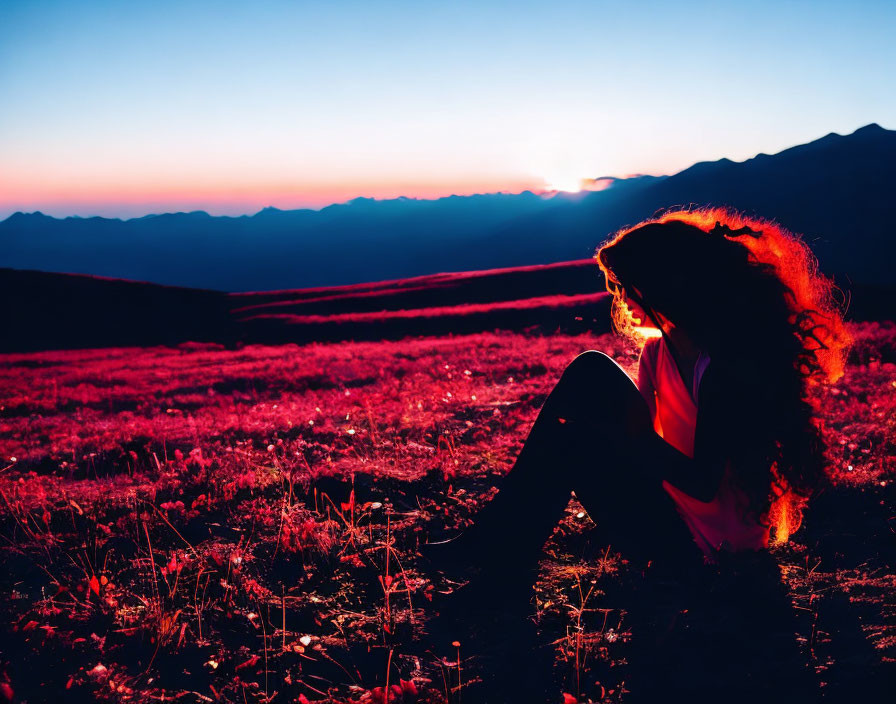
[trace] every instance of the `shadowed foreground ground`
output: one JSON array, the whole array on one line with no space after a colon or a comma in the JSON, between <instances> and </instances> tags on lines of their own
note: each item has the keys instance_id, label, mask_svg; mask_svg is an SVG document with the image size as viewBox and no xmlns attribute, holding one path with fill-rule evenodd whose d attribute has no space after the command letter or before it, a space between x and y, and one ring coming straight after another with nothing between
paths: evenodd
<instances>
[{"instance_id":1,"label":"shadowed foreground ground","mask_svg":"<svg viewBox=\"0 0 896 704\"><path fill-rule=\"evenodd\" d=\"M584 349L604 349L633 374L637 354L612 335L530 337L505 333L384 342L259 346L230 350L211 344L3 355L0 367L0 610L0 696L15 701L211 701L470 702L504 688L507 679L477 686L476 679L490 676L467 643L442 649L422 631L432 614L428 594L460 575L437 574L417 553L419 542L444 536L463 524L501 483L540 407L567 362ZM826 701L869 701L892 671L896 654L893 493L896 464L896 324L862 323L845 379L821 393L835 489L818 500L791 541L774 551L796 607L799 643ZM624 662L631 647L627 566L574 501L547 547L534 593L539 627L537 643L550 653L552 701L626 701L626 679L637 675ZM693 614L692 629L718 627L706 615Z\"/></svg>"}]
</instances>

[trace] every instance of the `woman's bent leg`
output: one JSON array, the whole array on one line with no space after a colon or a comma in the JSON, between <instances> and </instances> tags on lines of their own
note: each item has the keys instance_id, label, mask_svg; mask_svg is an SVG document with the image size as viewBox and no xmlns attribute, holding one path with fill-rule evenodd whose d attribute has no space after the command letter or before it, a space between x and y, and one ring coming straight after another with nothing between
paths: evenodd
<instances>
[{"instance_id":1,"label":"woman's bent leg","mask_svg":"<svg viewBox=\"0 0 896 704\"><path fill-rule=\"evenodd\" d=\"M585 376L591 383L571 399L568 441L571 445L563 469L577 497L597 525L601 536L630 559L640 563L655 562L691 566L703 563L703 554L671 498L662 485L663 477L673 464L690 461L654 432L647 405L634 383L612 359L602 353L587 353L580 361L588 366Z\"/></svg>"},{"instance_id":2,"label":"woman's bent leg","mask_svg":"<svg viewBox=\"0 0 896 704\"><path fill-rule=\"evenodd\" d=\"M617 364L603 353L592 351L581 354L568 365L540 411L510 473L505 477L498 493L474 518L474 524L455 542L455 549L466 562L481 564L480 581L448 620L445 630L454 641L457 630L454 619L471 619L467 604L488 605L487 614L475 617L478 626L498 640L490 644L487 637L473 640L481 653L492 653L485 658L499 681L516 683L526 695L505 701L546 701L538 689L549 680L551 651L539 649L522 611L530 596L541 548L555 528L574 490L606 539L625 553L651 555L678 541L700 552L661 486L657 467L650 460L651 446L635 440L653 432L647 407L634 384ZM505 612L509 620L491 622ZM638 633L650 631L649 626L641 626ZM510 626L517 618L522 628Z\"/></svg>"},{"instance_id":3,"label":"woman's bent leg","mask_svg":"<svg viewBox=\"0 0 896 704\"><path fill-rule=\"evenodd\" d=\"M580 354L568 365L540 411L510 473L505 478L497 495L481 510L461 539L470 559L497 571L511 572L536 566L539 552L559 521L573 490L609 541L621 549L634 549L646 555L678 546L695 556L700 552L667 494L662 490L659 460L655 441L664 442L654 434L647 406L633 382L609 356L593 350ZM651 435L654 442L642 441Z\"/></svg>"}]
</instances>

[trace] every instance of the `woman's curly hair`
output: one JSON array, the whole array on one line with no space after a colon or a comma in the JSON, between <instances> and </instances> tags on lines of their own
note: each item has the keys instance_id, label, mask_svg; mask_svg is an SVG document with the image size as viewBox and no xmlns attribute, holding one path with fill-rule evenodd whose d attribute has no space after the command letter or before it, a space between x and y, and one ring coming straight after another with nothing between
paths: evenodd
<instances>
[{"instance_id":1,"label":"woman's curly hair","mask_svg":"<svg viewBox=\"0 0 896 704\"><path fill-rule=\"evenodd\" d=\"M646 312L657 311L685 331L711 357L714 377L724 392L724 407L713 410L724 415L725 443L731 452L732 478L748 498L748 514L778 527L778 539L785 539L799 519L799 508L824 480L825 443L815 421L817 412L807 393L812 384L834 382L843 375L847 352L852 340L834 295L838 290L831 280L819 273L815 257L801 238L775 223L724 208L674 210L618 232L598 248L595 257L613 297L613 320L617 331L643 343L620 290L638 288Z\"/></svg>"}]
</instances>

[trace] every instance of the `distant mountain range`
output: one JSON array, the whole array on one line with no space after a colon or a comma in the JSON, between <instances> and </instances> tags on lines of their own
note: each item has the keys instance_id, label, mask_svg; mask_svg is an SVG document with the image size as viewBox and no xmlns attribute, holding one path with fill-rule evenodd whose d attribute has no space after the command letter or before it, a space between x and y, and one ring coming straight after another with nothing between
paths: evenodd
<instances>
[{"instance_id":1,"label":"distant mountain range","mask_svg":"<svg viewBox=\"0 0 896 704\"><path fill-rule=\"evenodd\" d=\"M145 216L128 220L70 217L59 219L36 213L15 213L0 224L0 267L89 274L232 292L334 286L439 273L532 265L588 258L606 236L624 225L635 223L666 207L681 205L725 205L773 219L804 236L818 257L822 270L835 276L839 285L896 286L892 263L896 250L891 206L896 187L896 132L871 124L845 136L835 134L771 155L762 154L740 163L726 159L699 163L673 176L615 179L606 190L547 198L533 193L454 196L430 201L402 198L381 201L362 198L316 210L282 210L267 208L252 216L214 217L202 211Z\"/></svg>"}]
</instances>

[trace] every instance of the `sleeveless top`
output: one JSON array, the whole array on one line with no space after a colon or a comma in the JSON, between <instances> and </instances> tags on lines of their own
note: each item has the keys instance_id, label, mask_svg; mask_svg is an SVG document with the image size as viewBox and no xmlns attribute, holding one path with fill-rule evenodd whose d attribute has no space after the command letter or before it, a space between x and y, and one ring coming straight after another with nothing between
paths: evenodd
<instances>
[{"instance_id":1,"label":"sleeveless top","mask_svg":"<svg viewBox=\"0 0 896 704\"><path fill-rule=\"evenodd\" d=\"M639 365L638 387L647 402L653 418L654 430L667 442L693 459L699 384L710 361L709 356L702 351L696 363L693 386L688 390L663 337L649 339L642 349ZM688 526L696 542L710 561L719 550L756 550L768 546L769 528L757 522L749 522L742 518L738 506L744 500L740 492L732 486L726 469L715 497L710 502L702 502L663 480L663 487L673 500L678 511Z\"/></svg>"}]
</instances>

